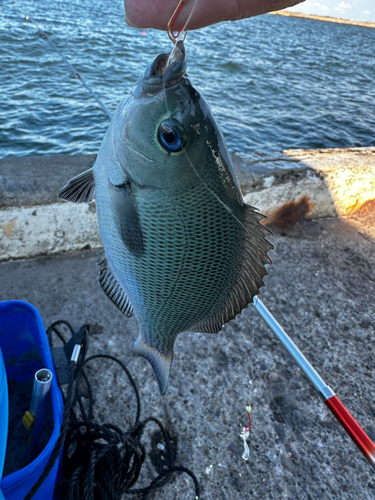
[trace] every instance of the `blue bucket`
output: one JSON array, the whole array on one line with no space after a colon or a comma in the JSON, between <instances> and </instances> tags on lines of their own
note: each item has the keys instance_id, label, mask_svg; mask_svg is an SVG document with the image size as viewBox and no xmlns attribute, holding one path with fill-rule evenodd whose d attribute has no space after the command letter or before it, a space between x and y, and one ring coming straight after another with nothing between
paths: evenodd
<instances>
[{"instance_id":1,"label":"blue bucket","mask_svg":"<svg viewBox=\"0 0 375 500\"><path fill-rule=\"evenodd\" d=\"M2 477L3 469L5 458L7 438L7 431L8 431L6 423L8 422L8 392L6 371L1 348L0 349L0 414L1 418L0 429L0 478ZM1 478L0 481L0 500L4 499L1 489Z\"/></svg>"},{"instance_id":2,"label":"blue bucket","mask_svg":"<svg viewBox=\"0 0 375 500\"><path fill-rule=\"evenodd\" d=\"M47 443L34 460L27 465L4 476L1 481L1 490L6 500L22 500L39 478L48 462L59 435L62 421L63 404L61 392L57 384L50 348L41 316L37 309L32 305L22 301L0 302L0 347L3 355L9 390L10 398L12 384L31 384L36 371L42 368L47 368L52 371L53 375L50 394L50 404L52 411L51 434ZM32 500L52 500L59 463L59 458L50 473ZM0 427L8 426L8 420L0 417ZM24 413L29 407L19 408ZM8 445L10 437L10 427L8 433ZM2 427L0 434L5 435ZM24 438L26 438L26 429L24 429ZM10 416L13 409L9 408Z\"/></svg>"}]
</instances>

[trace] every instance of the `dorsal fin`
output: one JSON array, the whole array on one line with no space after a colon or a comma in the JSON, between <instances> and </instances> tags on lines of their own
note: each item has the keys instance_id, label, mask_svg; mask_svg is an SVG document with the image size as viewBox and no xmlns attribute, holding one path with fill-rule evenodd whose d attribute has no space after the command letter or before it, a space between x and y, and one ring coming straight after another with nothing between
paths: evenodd
<instances>
[{"instance_id":1,"label":"dorsal fin","mask_svg":"<svg viewBox=\"0 0 375 500\"><path fill-rule=\"evenodd\" d=\"M69 180L67 184L59 191L59 198L75 203L88 203L92 201L94 196L95 190L95 182L93 173L92 169L90 169Z\"/></svg>"},{"instance_id":2,"label":"dorsal fin","mask_svg":"<svg viewBox=\"0 0 375 500\"><path fill-rule=\"evenodd\" d=\"M100 267L100 272L98 280L103 290L111 301L115 304L122 313L127 317L131 317L134 313L128 298L125 292L114 276L112 272L104 255L98 260L98 264Z\"/></svg>"},{"instance_id":3,"label":"dorsal fin","mask_svg":"<svg viewBox=\"0 0 375 500\"><path fill-rule=\"evenodd\" d=\"M266 253L274 246L264 238L272 233L263 225L259 221L265 217L250 206L246 205L245 212L244 225L246 229L245 239L242 251L242 262L235 282L225 302L207 318L203 321L192 327L192 331L211 333L216 333L220 331L226 323L232 319L244 309L253 301L253 297L259 293L259 288L264 285L263 278L268 273L264 265L272 262Z\"/></svg>"},{"instance_id":4,"label":"dorsal fin","mask_svg":"<svg viewBox=\"0 0 375 500\"><path fill-rule=\"evenodd\" d=\"M167 389L170 369L173 357L173 347L171 350L170 354L163 354L156 348L145 342L140 332L132 348L134 353L143 357L149 361L153 368L159 387L161 395L164 395Z\"/></svg>"}]
</instances>

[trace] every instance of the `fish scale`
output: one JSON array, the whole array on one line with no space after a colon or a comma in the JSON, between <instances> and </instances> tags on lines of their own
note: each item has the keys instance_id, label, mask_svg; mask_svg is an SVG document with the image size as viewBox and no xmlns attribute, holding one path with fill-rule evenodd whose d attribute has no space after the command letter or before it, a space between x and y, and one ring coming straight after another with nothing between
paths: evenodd
<instances>
[{"instance_id":1,"label":"fish scale","mask_svg":"<svg viewBox=\"0 0 375 500\"><path fill-rule=\"evenodd\" d=\"M124 286L140 325L151 341L161 333L168 339L170 334L187 330L206 316L217 304L222 302L221 296L225 297L231 286L228 276L234 276L234 272L238 267L237 246L241 241L242 228L233 224L232 215L222 207L217 208L218 202L215 198L207 199L207 188L198 186L194 192L181 195L175 200L162 194L162 202L146 200L137 204L145 245L145 254L139 259L132 257L125 247L120 250L112 242L118 241L109 233L106 243L106 255L113 265L115 275ZM195 201L200 198L202 202L201 211L197 213L192 202L192 197ZM208 231L202 221L208 220L215 231ZM152 324L152 332L147 332L148 324ZM189 297L189 305L183 303ZM127 268L122 265L126 258ZM131 277L137 276L136 283Z\"/></svg>"},{"instance_id":2,"label":"fish scale","mask_svg":"<svg viewBox=\"0 0 375 500\"><path fill-rule=\"evenodd\" d=\"M156 313L152 323L155 336L161 333L168 335L187 330L206 317L227 293L231 286L228 276L234 276L234 270L238 266L236 261L237 253L235 248L240 242L239 231L234 227L229 213L220 213L225 210L217 205L215 198L207 200L207 193L204 187L196 189L200 192L188 193L171 202L171 209L159 227L159 219L152 219L151 224L141 219L141 227L148 227L145 235L146 255L139 260L140 267L144 264L138 275L147 275L149 281L144 288L151 303L153 299L151 291L166 286L165 280L169 278L164 266L158 266L162 259L154 259L148 252L147 242L149 226L150 232L159 237L153 246L157 245L158 251L176 273L175 279L167 281L168 291L168 300L163 303L163 308L149 307ZM168 248L169 241L184 241L179 252L174 248ZM200 198L202 202L201 210L198 214L192 203L191 196L196 200ZM211 225L216 227L214 231L207 231L201 220L211 220ZM153 213L144 209L144 213ZM138 316L142 317L142 310ZM142 320L139 321L142 329Z\"/></svg>"},{"instance_id":3,"label":"fish scale","mask_svg":"<svg viewBox=\"0 0 375 500\"><path fill-rule=\"evenodd\" d=\"M61 198L75 202L89 202L95 196L99 226L105 254L100 259L99 283L112 302L128 317L134 313L139 325L139 333L132 350L151 362L162 394L166 391L176 336L183 331L216 332L243 310L258 292L266 272L265 265L270 262L267 252L272 246L265 238L269 232L260 222L263 216L244 203L222 135L205 100L193 87L185 75L186 67L185 50L182 42L178 42L173 62L169 64L169 54L161 54L148 66L128 97L120 103L103 141L93 168L71 180L60 192Z\"/></svg>"}]
</instances>

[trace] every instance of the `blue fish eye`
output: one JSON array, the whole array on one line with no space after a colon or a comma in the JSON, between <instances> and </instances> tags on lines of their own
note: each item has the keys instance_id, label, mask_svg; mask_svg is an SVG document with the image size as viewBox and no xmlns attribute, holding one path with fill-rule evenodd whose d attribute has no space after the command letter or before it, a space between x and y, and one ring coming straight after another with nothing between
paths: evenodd
<instances>
[{"instance_id":1,"label":"blue fish eye","mask_svg":"<svg viewBox=\"0 0 375 500\"><path fill-rule=\"evenodd\" d=\"M158 135L158 139L161 145L166 151L171 152L176 152L182 150L182 140L180 135L176 128L169 120L168 120L161 123L159 127Z\"/></svg>"}]
</instances>

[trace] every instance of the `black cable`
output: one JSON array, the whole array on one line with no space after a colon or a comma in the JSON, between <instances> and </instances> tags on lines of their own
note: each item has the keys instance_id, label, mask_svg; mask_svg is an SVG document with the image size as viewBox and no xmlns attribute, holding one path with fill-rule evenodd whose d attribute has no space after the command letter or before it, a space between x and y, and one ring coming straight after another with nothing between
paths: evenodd
<instances>
[{"instance_id":1,"label":"black cable","mask_svg":"<svg viewBox=\"0 0 375 500\"><path fill-rule=\"evenodd\" d=\"M51 348L53 345L53 341L52 332L54 332L60 339L65 345L67 343L66 342L62 334L55 327L60 324L62 324L66 325L69 329L71 333L72 336L74 332L74 331L70 323L64 320L57 320L50 325L47 330L47 335Z\"/></svg>"},{"instance_id":2,"label":"black cable","mask_svg":"<svg viewBox=\"0 0 375 500\"><path fill-rule=\"evenodd\" d=\"M86 359L84 363L85 364L94 359L101 358L111 359L120 365L127 375L135 393L137 401L137 410L136 415L135 422L138 422L140 417L141 409L141 404L140 399L139 392L134 380L126 366L118 359L114 356L101 354L96 354L98 355L93 355L87 358Z\"/></svg>"},{"instance_id":3,"label":"black cable","mask_svg":"<svg viewBox=\"0 0 375 500\"><path fill-rule=\"evenodd\" d=\"M177 450L177 442L159 420L151 416L140 422L141 405L139 392L135 382L126 366L114 356L99 354L86 358L88 335L84 334L81 355L77 364L71 362L68 386L64 400L63 422L60 431L60 435L44 471L24 500L30 500L51 470L64 444L64 450L62 458L62 470L64 478L55 488L55 497L60 500L119 500L125 495L137 495L139 499L144 500L156 490L169 482L176 473L186 473L191 477L194 483L196 498L200 498L200 489L198 481L193 472L183 466L175 465ZM92 420L94 400L91 384L83 368L94 359L110 359L118 364L126 374L136 396L137 406L134 424L124 431L112 423L98 424ZM160 436L151 445L151 460L158 474L146 488L134 488L139 478L146 456L146 450L141 440L146 426L150 422L156 423L160 430ZM67 341L57 328L61 324L67 326L73 336L74 330L67 321L56 321L47 330L49 340L52 346L52 333L56 334L66 346ZM87 390L85 397L88 401L88 411L84 405L81 397L83 384ZM163 452L155 445L162 440L165 444ZM75 406L79 409L80 417L77 417Z\"/></svg>"}]
</instances>

